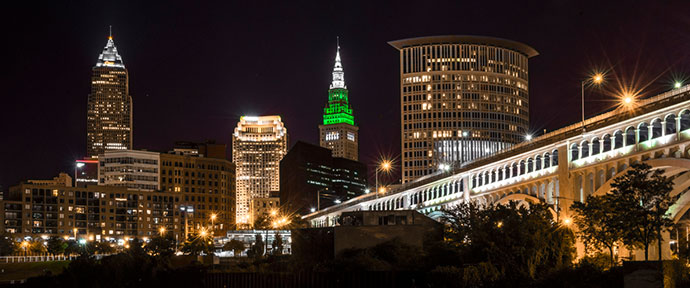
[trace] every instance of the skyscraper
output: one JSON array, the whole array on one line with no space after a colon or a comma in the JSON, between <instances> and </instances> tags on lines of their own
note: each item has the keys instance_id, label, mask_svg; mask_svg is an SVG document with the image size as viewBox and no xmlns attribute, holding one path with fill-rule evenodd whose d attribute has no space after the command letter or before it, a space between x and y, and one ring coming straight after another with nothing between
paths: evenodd
<instances>
[{"instance_id":1,"label":"skyscraper","mask_svg":"<svg viewBox=\"0 0 690 288\"><path fill-rule=\"evenodd\" d=\"M266 198L280 189L279 174L280 161L287 152L288 139L287 130L281 120L280 116L242 116L233 133L233 161L236 166L236 224L250 224L250 204L252 198Z\"/></svg>"},{"instance_id":2,"label":"skyscraper","mask_svg":"<svg viewBox=\"0 0 690 288\"><path fill-rule=\"evenodd\" d=\"M353 111L349 103L348 94L348 90L345 84L344 73L340 56L340 48L338 44L335 60L335 65L332 74L332 82L328 91L328 103L324 109L323 120L323 124L319 125L320 135L320 146L331 149L334 157L340 157L358 161L358 127L354 125L354 120Z\"/></svg>"},{"instance_id":3,"label":"skyscraper","mask_svg":"<svg viewBox=\"0 0 690 288\"><path fill-rule=\"evenodd\" d=\"M401 95L401 126L402 176L403 182L408 182L437 171L440 167L450 167L494 153L524 140L529 126L528 59L539 54L533 48L515 41L483 36L432 36L393 41L388 43L400 51Z\"/></svg>"},{"instance_id":4,"label":"skyscraper","mask_svg":"<svg viewBox=\"0 0 690 288\"><path fill-rule=\"evenodd\" d=\"M88 97L87 112L87 157L96 158L108 150L128 150L133 148L132 140L132 99L129 93L128 72L118 52L111 34L108 38L107 43L96 64L92 69L91 86L91 92Z\"/></svg>"}]
</instances>

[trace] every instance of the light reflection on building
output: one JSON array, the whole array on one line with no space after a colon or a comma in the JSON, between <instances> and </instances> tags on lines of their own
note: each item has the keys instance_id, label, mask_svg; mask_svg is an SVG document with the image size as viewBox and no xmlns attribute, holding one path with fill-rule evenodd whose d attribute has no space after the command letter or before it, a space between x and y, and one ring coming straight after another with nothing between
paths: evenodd
<instances>
[{"instance_id":1,"label":"light reflection on building","mask_svg":"<svg viewBox=\"0 0 690 288\"><path fill-rule=\"evenodd\" d=\"M288 138L287 131L280 116L242 116L233 133L233 161L236 166L236 224L251 224L251 219L250 203L252 198L266 198L280 190L279 177L279 162L287 152Z\"/></svg>"}]
</instances>

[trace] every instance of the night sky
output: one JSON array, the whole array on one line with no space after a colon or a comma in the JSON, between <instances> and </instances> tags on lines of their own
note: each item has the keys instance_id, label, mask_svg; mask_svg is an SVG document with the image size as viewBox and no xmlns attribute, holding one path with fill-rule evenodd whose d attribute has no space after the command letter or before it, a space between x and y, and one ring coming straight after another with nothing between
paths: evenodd
<instances>
[{"instance_id":1,"label":"night sky","mask_svg":"<svg viewBox=\"0 0 690 288\"><path fill-rule=\"evenodd\" d=\"M670 89L674 80L690 80L690 1L600 1L558 0L553 1L316 1L312 2L280 1L273 3L254 1L197 4L193 1L175 1L155 3L148 1L122 2L70 1L60 4L25 1L22 8L4 7L1 20L3 68L0 119L0 184L6 189L22 180L51 178L61 171L72 173L75 159L85 156L86 108L91 69L107 41L108 25L112 25L115 43L130 74L130 90L134 104L134 148L167 152L177 140L198 141L212 139L231 146L231 134L241 115L280 114L288 130L291 145L300 140L318 144L318 128L327 99L336 46L336 36L340 36L342 58L356 122L360 127L360 160L371 165L381 154L399 156L400 150L399 53L386 42L411 37L451 34L493 36L524 42L541 53L530 60L530 128L535 133L559 128L580 120L580 81L595 69L609 71L604 88L587 90L587 115L593 115L610 108L623 87L630 87L646 96Z\"/></svg>"}]
</instances>

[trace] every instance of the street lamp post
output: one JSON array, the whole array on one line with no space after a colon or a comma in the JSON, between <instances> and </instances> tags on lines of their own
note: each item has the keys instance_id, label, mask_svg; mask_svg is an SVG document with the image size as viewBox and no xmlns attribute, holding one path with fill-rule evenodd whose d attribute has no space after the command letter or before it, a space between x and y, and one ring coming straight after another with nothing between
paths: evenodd
<instances>
[{"instance_id":1,"label":"street lamp post","mask_svg":"<svg viewBox=\"0 0 690 288\"><path fill-rule=\"evenodd\" d=\"M213 236L215 228L214 224L214 220L215 220L217 216L214 212L213 214L211 214L210 218L212 226L211 224L211 233Z\"/></svg>"},{"instance_id":2,"label":"street lamp post","mask_svg":"<svg viewBox=\"0 0 690 288\"><path fill-rule=\"evenodd\" d=\"M379 194L378 179L378 172L381 170L385 172L391 171L390 170L392 165L390 160L384 160L376 167L375 172L375 188L376 197L377 199Z\"/></svg>"},{"instance_id":3,"label":"street lamp post","mask_svg":"<svg viewBox=\"0 0 690 288\"><path fill-rule=\"evenodd\" d=\"M585 92L584 92L586 83L587 84L601 84L603 81L603 74L599 73L595 73L592 77L586 79L581 82L581 107L582 125L583 135L585 132Z\"/></svg>"}]
</instances>

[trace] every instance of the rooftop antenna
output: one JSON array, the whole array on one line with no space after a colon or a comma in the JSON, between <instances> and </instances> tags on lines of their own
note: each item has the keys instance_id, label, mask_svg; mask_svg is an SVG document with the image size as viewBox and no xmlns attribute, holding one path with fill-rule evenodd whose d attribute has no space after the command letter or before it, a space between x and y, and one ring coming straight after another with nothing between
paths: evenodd
<instances>
[{"instance_id":1,"label":"rooftop antenna","mask_svg":"<svg viewBox=\"0 0 690 288\"><path fill-rule=\"evenodd\" d=\"M112 39L112 25L109 25L109 39Z\"/></svg>"},{"instance_id":2,"label":"rooftop antenna","mask_svg":"<svg viewBox=\"0 0 690 288\"><path fill-rule=\"evenodd\" d=\"M339 36L337 36L337 48L339 49L340 48L339 45Z\"/></svg>"}]
</instances>

